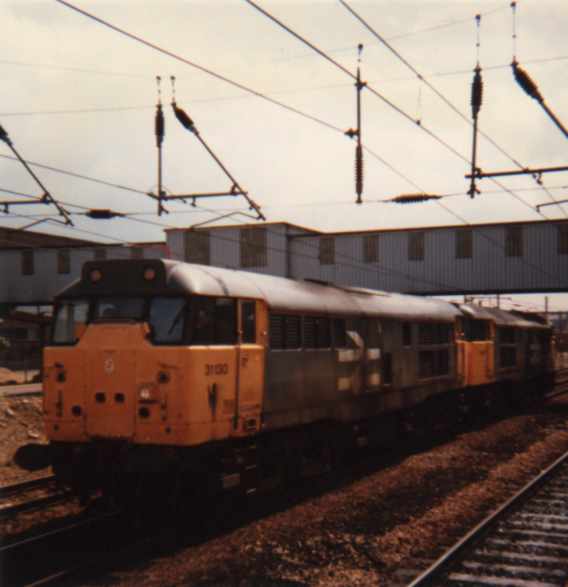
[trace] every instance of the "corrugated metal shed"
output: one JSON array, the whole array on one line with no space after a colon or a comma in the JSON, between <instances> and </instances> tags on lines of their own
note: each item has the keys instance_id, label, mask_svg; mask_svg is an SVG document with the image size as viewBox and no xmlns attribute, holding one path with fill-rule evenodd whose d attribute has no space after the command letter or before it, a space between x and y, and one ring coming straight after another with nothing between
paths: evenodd
<instances>
[{"instance_id":1,"label":"corrugated metal shed","mask_svg":"<svg viewBox=\"0 0 568 587\"><path fill-rule=\"evenodd\" d=\"M88 247L28 249L33 254L32 269L31 274L23 274L23 251L16 249L0 251L0 303L23 304L50 304L54 296L65 287L80 277L82 265L87 261L92 260L98 252L104 251L107 258L128 259L141 254L145 258L162 258L167 257L167 249L165 245L159 243L133 246L119 246L94 244ZM59 260L59 255L63 250L68 254L68 272L60 273Z\"/></svg>"},{"instance_id":2,"label":"corrugated metal shed","mask_svg":"<svg viewBox=\"0 0 568 587\"><path fill-rule=\"evenodd\" d=\"M381 231L373 233L377 238L377 259L369 260L365 254L365 240L369 233L335 234L335 258L332 264L321 264L319 257L319 236L295 236L291 243L291 275L297 278L313 278L340 283L400 292L436 295L468 294L472 293L568 291L568 223L564 221L502 224L466 227L447 227L412 230ZM464 231L470 232L469 256L461 256L458 243ZM412 258L411 242L421 232L421 256ZM515 227L517 241L511 245L510 227Z\"/></svg>"}]
</instances>

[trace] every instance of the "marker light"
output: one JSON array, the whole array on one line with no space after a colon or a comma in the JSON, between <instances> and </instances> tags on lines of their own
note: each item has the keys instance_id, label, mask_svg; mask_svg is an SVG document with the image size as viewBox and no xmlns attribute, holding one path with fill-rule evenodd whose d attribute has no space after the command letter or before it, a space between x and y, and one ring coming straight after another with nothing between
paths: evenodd
<instances>
[{"instance_id":1,"label":"marker light","mask_svg":"<svg viewBox=\"0 0 568 587\"><path fill-rule=\"evenodd\" d=\"M146 268L144 272L144 279L148 281L150 281L154 280L156 276L156 272L155 269L151 268Z\"/></svg>"},{"instance_id":2,"label":"marker light","mask_svg":"<svg viewBox=\"0 0 568 587\"><path fill-rule=\"evenodd\" d=\"M89 275L92 282L95 283L101 280L102 276L102 272L101 271L97 269L92 269Z\"/></svg>"}]
</instances>

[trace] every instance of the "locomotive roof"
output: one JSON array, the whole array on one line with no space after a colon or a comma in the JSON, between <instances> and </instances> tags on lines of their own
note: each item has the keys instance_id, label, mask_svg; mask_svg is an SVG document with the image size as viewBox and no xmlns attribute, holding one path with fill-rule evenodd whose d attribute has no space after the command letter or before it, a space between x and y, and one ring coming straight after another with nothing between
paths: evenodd
<instances>
[{"instance_id":1,"label":"locomotive roof","mask_svg":"<svg viewBox=\"0 0 568 587\"><path fill-rule=\"evenodd\" d=\"M90 261L84 264L82 278L61 292L59 297L98 295L161 295L173 293L263 299L272 310L282 312L323 313L348 316L371 315L413 320L452 321L459 311L449 303L432 299L377 291L360 288L348 288L306 280L295 280L269 275L161 259L157 260L116 260ZM156 279L151 282L143 279L144 271L149 268L156 269ZM101 279L95 283L91 281L90 274L95 268L101 271Z\"/></svg>"},{"instance_id":2,"label":"locomotive roof","mask_svg":"<svg viewBox=\"0 0 568 587\"><path fill-rule=\"evenodd\" d=\"M457 305L441 300L353 287L344 287L307 280L297 280L250 272L162 259L154 260L118 260L88 261L83 267L82 278L61 292L59 296L111 295L184 294L261 299L265 301L271 310L279 312L323 313L337 315L362 315L390 317L403 320L438 321L451 322L463 312L474 317L493 320L498 324L531 328L543 328L542 325L497 309L485 308L469 304ZM144 280L143 273L148 267L156 270L156 279L151 282ZM102 272L102 279L97 283L91 282L89 275L94 268Z\"/></svg>"},{"instance_id":3,"label":"locomotive roof","mask_svg":"<svg viewBox=\"0 0 568 587\"><path fill-rule=\"evenodd\" d=\"M529 320L523 317L498 308L484 308L485 311L491 315L498 326L507 326L531 329L551 329L548 325Z\"/></svg>"},{"instance_id":4,"label":"locomotive roof","mask_svg":"<svg viewBox=\"0 0 568 587\"><path fill-rule=\"evenodd\" d=\"M456 304L462 311L467 316L475 319L490 320L499 326L508 326L526 328L549 329L550 327L546 324L536 320L531 320L521 315L503 310L498 308L493 308L485 307L469 303L467 304Z\"/></svg>"},{"instance_id":5,"label":"locomotive roof","mask_svg":"<svg viewBox=\"0 0 568 587\"><path fill-rule=\"evenodd\" d=\"M165 261L170 267L168 283L181 287L189 293L204 295L227 295L237 297L249 297L263 299L272 310L286 312L326 313L340 315L381 315L409 319L452 321L458 313L450 304L438 300L355 288L348 288L307 280L294 280L275 276L207 266Z\"/></svg>"}]
</instances>

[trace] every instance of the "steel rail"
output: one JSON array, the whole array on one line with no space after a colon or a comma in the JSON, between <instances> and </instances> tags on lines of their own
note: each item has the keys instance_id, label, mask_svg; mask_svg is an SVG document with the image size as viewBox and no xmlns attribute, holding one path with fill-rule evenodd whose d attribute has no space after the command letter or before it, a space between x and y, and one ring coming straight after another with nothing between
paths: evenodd
<instances>
[{"instance_id":1,"label":"steel rail","mask_svg":"<svg viewBox=\"0 0 568 587\"><path fill-rule=\"evenodd\" d=\"M0 520L22 513L36 511L66 501L72 493L68 490L53 490L56 479L54 475L49 475L35 479L0 487L0 499L9 503L7 505L0 502ZM17 499L30 492L37 491L44 489L51 489L50 494L16 503L10 503L10 498Z\"/></svg>"},{"instance_id":2,"label":"steel rail","mask_svg":"<svg viewBox=\"0 0 568 587\"><path fill-rule=\"evenodd\" d=\"M0 397L7 397L5 398L14 397L29 396L42 395L43 392L41 383L24 383L26 384L4 385L0 385Z\"/></svg>"},{"instance_id":3,"label":"steel rail","mask_svg":"<svg viewBox=\"0 0 568 587\"><path fill-rule=\"evenodd\" d=\"M552 476L561 465L568 461L568 452L566 452L517 492L500 507L489 515L478 524L407 586L410 587L423 587L431 584L444 573L453 562L457 562L470 546L478 539L489 531L509 513L512 509L531 497L534 490L535 490Z\"/></svg>"},{"instance_id":4,"label":"steel rail","mask_svg":"<svg viewBox=\"0 0 568 587\"><path fill-rule=\"evenodd\" d=\"M114 511L82 519L75 519L69 523L58 528L34 535L5 544L0 544L0 558L2 565L0 576L0 583L12 585L25 585L29 587L33 585L61 584L61 581L85 565L93 564L88 555L93 552L93 545L88 544L100 530L102 537L109 532L103 524L111 524L118 517L118 512ZM68 553L73 555L70 560L66 557L53 557L53 553ZM34 560L35 565L29 565L29 560ZM86 547L84 551L80 551L82 546Z\"/></svg>"},{"instance_id":5,"label":"steel rail","mask_svg":"<svg viewBox=\"0 0 568 587\"><path fill-rule=\"evenodd\" d=\"M0 498L8 497L17 494L40 488L43 488L55 482L55 475L49 475L37 478L4 486L0 486Z\"/></svg>"},{"instance_id":6,"label":"steel rail","mask_svg":"<svg viewBox=\"0 0 568 587\"><path fill-rule=\"evenodd\" d=\"M40 510L48 507L52 505L56 505L65 502L72 496L71 492L68 491L50 495L4 507L0 507L0 520L5 520L5 519L18 514Z\"/></svg>"}]
</instances>

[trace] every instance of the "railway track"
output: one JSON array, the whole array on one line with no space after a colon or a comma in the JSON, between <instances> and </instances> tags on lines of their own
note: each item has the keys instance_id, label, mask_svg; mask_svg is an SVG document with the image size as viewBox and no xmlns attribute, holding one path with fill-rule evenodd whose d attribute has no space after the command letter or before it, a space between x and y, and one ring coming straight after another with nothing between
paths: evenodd
<instances>
[{"instance_id":1,"label":"railway track","mask_svg":"<svg viewBox=\"0 0 568 587\"><path fill-rule=\"evenodd\" d=\"M555 384L553 389L550 393L546 395L546 399L551 399L557 396L563 395L568 393L568 369L558 369L555 374Z\"/></svg>"},{"instance_id":2,"label":"railway track","mask_svg":"<svg viewBox=\"0 0 568 587\"><path fill-rule=\"evenodd\" d=\"M35 479L2 487L0 487L0 521L21 513L40 510L65 501L69 498L69 492L65 491L58 491L55 486L55 477L50 475ZM34 496L26 499L25 496L42 490L49 491L49 495Z\"/></svg>"},{"instance_id":3,"label":"railway track","mask_svg":"<svg viewBox=\"0 0 568 587\"><path fill-rule=\"evenodd\" d=\"M566 453L518 492L512 498L473 529L427 569L410 583L408 587L484 585L528 587L543 587L566 586L568 577L568 453Z\"/></svg>"},{"instance_id":4,"label":"railway track","mask_svg":"<svg viewBox=\"0 0 568 587\"><path fill-rule=\"evenodd\" d=\"M56 528L34 534L28 537L0 546L0 584L13 587L39 585L58 585L83 566L92 565L94 557L100 553L111 551L119 537L115 522L118 516L117 512L75 517Z\"/></svg>"},{"instance_id":5,"label":"railway track","mask_svg":"<svg viewBox=\"0 0 568 587\"><path fill-rule=\"evenodd\" d=\"M0 499L5 499L5 498L35 489L48 487L50 485L54 484L55 480L55 475L49 475L18 483L16 483L0 487Z\"/></svg>"},{"instance_id":6,"label":"railway track","mask_svg":"<svg viewBox=\"0 0 568 587\"><path fill-rule=\"evenodd\" d=\"M116 557L111 554L123 549L125 543L132 543L133 537L125 537L126 531L120 524L114 524L117 514L108 514L100 516L85 518L78 518L63 527L26 538L0 548L0 584L13 585L40 585L57 584L83 573L85 568L94 568L100 565L111 568L122 561L113 561ZM23 488L30 490L52 482L52 476L0 489L0 498L15 495ZM555 395L568 392L568 369L559 383L562 388L553 390ZM436 583L416 583L416 585L436 584L441 585L451 584L445 578ZM566 492L568 497L568 465L566 465ZM433 561L422 560L420 566L425 567ZM34 559L33 569L28 568L27 561ZM516 584L504 581L498 584ZM411 576L416 576L419 572L415 570ZM462 584L475 584L464 580ZM568 528L568 511L565 525ZM568 545L568 530L565 543ZM139 559L135 553L133 560ZM481 563L486 569L488 564ZM568 546L564 554L568 554ZM95 562L96 556L100 559Z\"/></svg>"},{"instance_id":7,"label":"railway track","mask_svg":"<svg viewBox=\"0 0 568 587\"><path fill-rule=\"evenodd\" d=\"M33 384L28 384L6 385L0 386L0 397L11 398L31 396L39 396L43 395L42 387L41 383L31 383Z\"/></svg>"}]
</instances>

